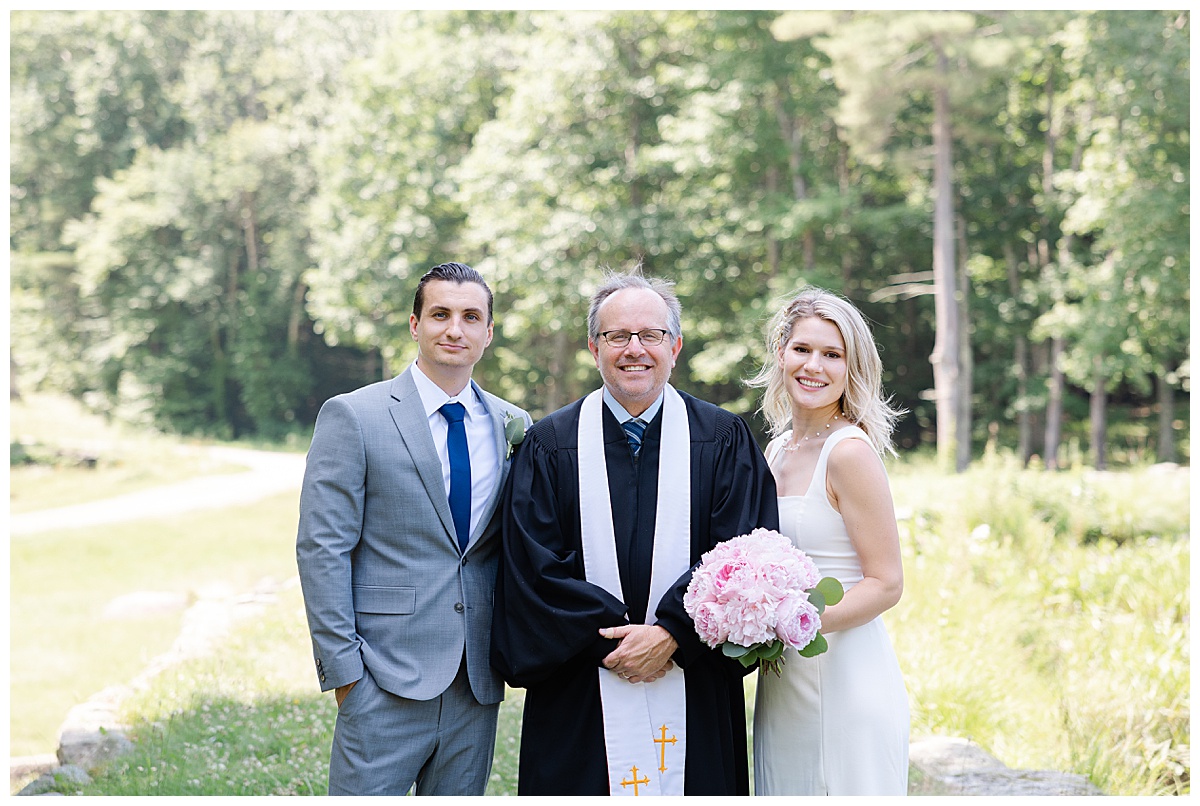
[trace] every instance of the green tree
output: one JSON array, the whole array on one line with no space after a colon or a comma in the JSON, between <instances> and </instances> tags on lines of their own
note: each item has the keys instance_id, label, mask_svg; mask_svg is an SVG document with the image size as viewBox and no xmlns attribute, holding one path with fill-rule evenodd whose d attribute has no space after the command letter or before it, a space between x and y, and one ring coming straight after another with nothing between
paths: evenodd
<instances>
[{"instance_id":1,"label":"green tree","mask_svg":"<svg viewBox=\"0 0 1200 806\"><path fill-rule=\"evenodd\" d=\"M970 458L970 378L961 376L964 364L962 303L965 296L956 248L954 153L956 108L987 82L990 72L1004 67L1013 51L1002 27L989 17L965 12L851 12L835 15L793 12L782 17L774 30L783 39L815 37L814 44L829 55L834 79L844 94L836 116L856 154L877 164L884 153L890 136L903 128L897 122L920 109L931 147L932 180L928 187L933 209L933 273L936 319L936 338L932 358L937 406L937 442L939 455L961 472ZM902 151L889 150L890 156L906 159ZM958 120L958 138L965 134L963 122Z\"/></svg>"},{"instance_id":2,"label":"green tree","mask_svg":"<svg viewBox=\"0 0 1200 806\"><path fill-rule=\"evenodd\" d=\"M93 332L84 315L86 301L80 297L72 251L62 242L65 225L89 211L98 180L130 165L139 149L151 145L170 147L187 135L187 123L170 93L178 75L177 58L189 50L189 35L198 13L58 12L14 11L10 16L10 256L12 348L24 384L46 383L78 393L88 389L94 379L91 367L81 359Z\"/></svg>"},{"instance_id":3,"label":"green tree","mask_svg":"<svg viewBox=\"0 0 1200 806\"><path fill-rule=\"evenodd\" d=\"M379 38L376 48L346 70L344 95L328 115L316 150L317 190L308 213L315 267L307 273L308 307L325 339L332 344L349 344L371 351L375 358L373 377L390 377L414 352L407 326L413 293L420 276L435 264L454 260L476 265L479 260L463 246L461 232L466 213L458 198L458 182L452 169L470 153L478 130L491 117L507 83L509 13L448 12L380 16L379 25L388 34Z\"/></svg>"},{"instance_id":4,"label":"green tree","mask_svg":"<svg viewBox=\"0 0 1200 806\"><path fill-rule=\"evenodd\" d=\"M469 210L466 238L490 277L496 277L504 312L503 335L493 350L499 389L533 410L547 413L594 386L594 367L585 348L586 300L604 267L619 268L643 258L649 273L671 276L668 258L658 253L662 227L673 225L671 211L658 207L658 166L650 155L660 139L657 122L677 104L662 76L680 59L671 30L676 16L666 13L543 13L529 15L529 34L519 40L511 92L499 106L496 118L481 127L470 154L456 173L461 182L463 206Z\"/></svg>"},{"instance_id":5,"label":"green tree","mask_svg":"<svg viewBox=\"0 0 1200 806\"><path fill-rule=\"evenodd\" d=\"M1189 114L1190 16L1187 12L1136 12L1130 13L1099 12L1081 16L1074 24L1066 61L1075 71L1075 88L1096 111L1089 121L1088 146L1078 171L1062 178L1075 199L1067 212L1065 231L1087 241L1089 249L1074 277L1078 287L1073 303L1043 325L1065 327L1073 347L1062 357L1067 375L1092 393L1092 459L1099 468L1106 465L1107 394L1124 381L1144 392L1156 387L1160 418L1156 442L1160 460L1175 459L1173 390L1188 387L1190 322L1189 304Z\"/></svg>"},{"instance_id":6,"label":"green tree","mask_svg":"<svg viewBox=\"0 0 1200 806\"><path fill-rule=\"evenodd\" d=\"M87 335L77 349L95 375L86 384L107 399L109 408L165 427L235 436L246 432L275 433L295 418L313 385L313 352L302 348L307 329L300 275L307 266L307 236L302 213L313 182L306 154L312 122L304 115L318 108L320 93L329 91L319 72L329 67L328 47L310 52L309 43L328 31L297 24L294 14L229 13L194 18L188 46L165 71L164 85L186 125L184 141L139 145L128 168L91 178L97 193L86 212L65 225L61 243L74 251L71 278L83 303L67 327ZM357 27L348 24L340 40L348 53ZM137 31L140 18L134 14L120 18ZM321 17L312 22L337 23L337 17Z\"/></svg>"}]
</instances>

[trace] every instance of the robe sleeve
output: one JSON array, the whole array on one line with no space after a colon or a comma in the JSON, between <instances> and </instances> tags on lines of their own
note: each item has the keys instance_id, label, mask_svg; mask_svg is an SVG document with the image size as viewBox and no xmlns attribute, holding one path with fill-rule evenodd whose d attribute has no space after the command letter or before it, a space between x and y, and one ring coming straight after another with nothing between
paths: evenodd
<instances>
[{"instance_id":1,"label":"robe sleeve","mask_svg":"<svg viewBox=\"0 0 1200 806\"><path fill-rule=\"evenodd\" d=\"M774 478L748 427L741 417L720 411L712 443L704 447L713 453L703 461L693 463L692 489L703 496L699 501L693 500L693 521L701 524L701 533L693 532L693 565L660 600L655 612L657 622L671 633L680 646L672 658L685 669L706 653L720 653L702 642L683 606L683 596L703 553L725 540L748 533L758 527L777 530L779 526L777 493ZM736 661L728 661L738 667L733 671L740 676L749 672Z\"/></svg>"},{"instance_id":2,"label":"robe sleeve","mask_svg":"<svg viewBox=\"0 0 1200 806\"><path fill-rule=\"evenodd\" d=\"M492 643L492 664L509 685L524 687L544 680L569 661L596 664L617 647L618 641L600 638L598 629L627 623L625 604L585 578L573 513L563 513L564 497L578 496L578 483L570 452L556 450L550 422L540 430L536 425L514 456L506 486L502 518L502 545L495 596Z\"/></svg>"}]
</instances>

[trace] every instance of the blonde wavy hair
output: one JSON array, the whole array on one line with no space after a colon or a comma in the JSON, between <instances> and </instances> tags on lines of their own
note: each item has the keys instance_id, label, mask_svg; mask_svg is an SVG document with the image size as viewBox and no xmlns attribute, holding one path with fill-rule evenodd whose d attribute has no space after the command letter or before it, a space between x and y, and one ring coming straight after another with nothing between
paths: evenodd
<instances>
[{"instance_id":1,"label":"blonde wavy hair","mask_svg":"<svg viewBox=\"0 0 1200 806\"><path fill-rule=\"evenodd\" d=\"M767 421L772 437L777 437L787 431L792 421L791 402L786 390L786 380L778 359L778 351L790 336L797 320L814 317L831 322L838 328L846 344L847 379L845 391L840 402L841 414L865 432L878 453L896 455L892 440L895 423L907 411L892 406L891 401L884 397L882 386L882 362L871 331L860 311L844 297L814 286L804 286L771 319L766 336L767 358L757 375L746 382L748 386L765 389L759 410Z\"/></svg>"}]
</instances>

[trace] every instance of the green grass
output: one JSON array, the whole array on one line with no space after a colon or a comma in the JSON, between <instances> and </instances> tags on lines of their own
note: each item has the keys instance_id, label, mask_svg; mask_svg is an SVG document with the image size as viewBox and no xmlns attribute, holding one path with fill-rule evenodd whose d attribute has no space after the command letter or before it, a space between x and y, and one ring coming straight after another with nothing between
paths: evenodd
<instances>
[{"instance_id":1,"label":"green grass","mask_svg":"<svg viewBox=\"0 0 1200 806\"><path fill-rule=\"evenodd\" d=\"M897 501L902 503L901 532L906 574L905 597L885 618L905 672L913 708L913 735L940 734L971 738L1011 767L1053 769L1082 773L1110 795L1182 794L1190 790L1189 517L1187 471L1167 474L1147 468L1115 473L1021 471L995 457L956 477L941 477L920 466L903 466L892 472Z\"/></svg>"},{"instance_id":2,"label":"green grass","mask_svg":"<svg viewBox=\"0 0 1200 806\"><path fill-rule=\"evenodd\" d=\"M88 795L323 795L327 789L328 757L336 711L332 695L318 693L312 666L311 651L298 587L281 590L276 602L252 618L244 620L211 656L186 662L159 675L151 687L135 694L124 704L125 715L134 725L135 752L112 763L87 787L63 786L62 791ZM520 712L523 692L510 690L501 709L495 763L488 794L515 795Z\"/></svg>"},{"instance_id":3,"label":"green grass","mask_svg":"<svg viewBox=\"0 0 1200 806\"><path fill-rule=\"evenodd\" d=\"M117 597L138 590L182 594L192 600L208 595L246 593L262 579L286 580L296 575L294 552L297 494L284 494L251 506L190 514L178 519L141 521L15 537L10 540L10 686L11 754L20 755L53 752L58 729L69 708L107 686L128 682L153 657L169 649L180 629L181 612L133 620L103 618L104 607Z\"/></svg>"},{"instance_id":4,"label":"green grass","mask_svg":"<svg viewBox=\"0 0 1200 806\"><path fill-rule=\"evenodd\" d=\"M1084 774L1109 795L1183 794L1190 791L1189 519L1187 470L1169 475L1146 467L1104 474L1021 470L1002 457L990 457L960 476L946 476L919 460L890 468L900 517L906 577L905 598L885 616L909 688L914 737L935 734L969 737L1013 768L1060 770ZM113 596L139 589L201 592L222 582L232 591L249 591L261 577L293 578L295 496L283 496L257 505L164 523L53 534L16 540L12 544L12 752L49 752L42 738L19 750L15 738L37 734L29 726L39 719L55 730L66 708L109 683L126 681L174 638L177 622L105 623L96 616ZM247 621L210 656L170 670L126 704L137 742L136 753L118 761L81 792L88 794L303 794L324 792L334 709L331 696L317 694L299 592L291 587L261 616ZM515 794L521 691L513 691L502 708L490 794ZM46 642L47 635L70 635L75 640Z\"/></svg>"}]
</instances>

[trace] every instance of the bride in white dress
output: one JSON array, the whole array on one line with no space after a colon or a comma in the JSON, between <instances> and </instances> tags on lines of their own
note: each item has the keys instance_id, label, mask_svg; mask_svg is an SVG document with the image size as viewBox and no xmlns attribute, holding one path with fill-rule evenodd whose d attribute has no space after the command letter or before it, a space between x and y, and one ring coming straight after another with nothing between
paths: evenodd
<instances>
[{"instance_id":1,"label":"bride in white dress","mask_svg":"<svg viewBox=\"0 0 1200 806\"><path fill-rule=\"evenodd\" d=\"M830 648L816 658L803 658L788 648L779 678L767 671L759 673L754 720L755 794L760 795L902 795L907 793L909 714L907 693L881 614L896 604L904 587L899 541L890 488L880 455L891 451L892 426L901 412L889 406L882 393L881 362L872 335L858 309L839 296L811 287L803 289L775 317L769 342L769 360L751 385L766 387L762 409L775 436L765 452L777 482L781 530L816 563L821 575L837 577L847 592L842 600L822 613L822 631Z\"/></svg>"}]
</instances>

